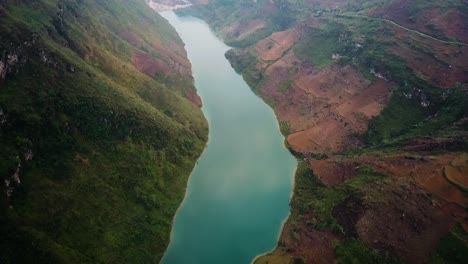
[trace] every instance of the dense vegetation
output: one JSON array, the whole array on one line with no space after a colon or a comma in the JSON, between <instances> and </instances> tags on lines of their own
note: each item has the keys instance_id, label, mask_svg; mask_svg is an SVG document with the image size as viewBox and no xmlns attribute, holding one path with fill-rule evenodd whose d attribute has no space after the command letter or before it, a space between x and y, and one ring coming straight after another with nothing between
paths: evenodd
<instances>
[{"instance_id":1,"label":"dense vegetation","mask_svg":"<svg viewBox=\"0 0 468 264\"><path fill-rule=\"evenodd\" d=\"M154 76L146 76L133 66L133 54L138 51L171 64L172 60L153 47L156 42L165 47L184 46L176 33L165 20L147 7L143 0L46 0L34 1L0 0L0 200L0 263L154 263L160 259L168 243L172 218L183 197L188 177L207 140L207 126L201 111L185 97L188 91L194 91L191 75L158 73ZM121 37L122 32L130 32L141 40L132 44Z\"/></svg>"}]
</instances>

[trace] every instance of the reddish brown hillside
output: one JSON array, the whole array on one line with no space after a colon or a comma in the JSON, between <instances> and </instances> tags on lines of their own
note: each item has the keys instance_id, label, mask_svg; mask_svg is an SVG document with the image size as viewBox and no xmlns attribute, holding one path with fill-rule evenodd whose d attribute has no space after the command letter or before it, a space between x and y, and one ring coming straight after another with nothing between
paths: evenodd
<instances>
[{"instance_id":1,"label":"reddish brown hillside","mask_svg":"<svg viewBox=\"0 0 468 264\"><path fill-rule=\"evenodd\" d=\"M468 40L468 13L452 8L447 9L428 6L428 8L418 8L414 0L394 0L387 4L369 11L369 15L382 18L387 19L406 27L417 30L432 36L447 39L456 39L466 43ZM437 6L437 4L433 2L433 6Z\"/></svg>"}]
</instances>

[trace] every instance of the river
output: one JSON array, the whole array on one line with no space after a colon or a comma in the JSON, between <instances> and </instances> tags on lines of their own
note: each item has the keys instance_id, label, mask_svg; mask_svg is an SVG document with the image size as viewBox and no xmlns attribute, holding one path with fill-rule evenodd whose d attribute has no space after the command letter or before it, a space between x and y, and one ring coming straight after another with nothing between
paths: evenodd
<instances>
[{"instance_id":1,"label":"river","mask_svg":"<svg viewBox=\"0 0 468 264\"><path fill-rule=\"evenodd\" d=\"M283 223L288 216L290 196L292 192L294 170L297 165L296 161L284 146L284 138L280 133L278 124L273 111L258 97L252 92L240 75L235 72L223 55L230 48L219 40L204 21L193 17L178 17L172 12L161 13L175 28L186 45L188 57L192 64L196 88L203 101L203 111L210 125L209 144L196 166L190 177L185 198L176 215L172 229L170 244L162 260L163 264L209 264L213 263L234 264L250 263L255 256L272 250L275 246Z\"/></svg>"}]
</instances>

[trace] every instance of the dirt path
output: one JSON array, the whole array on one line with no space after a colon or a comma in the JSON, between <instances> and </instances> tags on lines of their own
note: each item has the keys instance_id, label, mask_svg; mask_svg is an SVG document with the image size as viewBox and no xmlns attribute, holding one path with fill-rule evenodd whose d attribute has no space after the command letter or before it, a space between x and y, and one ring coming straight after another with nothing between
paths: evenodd
<instances>
[{"instance_id":1,"label":"dirt path","mask_svg":"<svg viewBox=\"0 0 468 264\"><path fill-rule=\"evenodd\" d=\"M407 31L421 36L427 38L437 41L447 44L458 45L468 46L468 43L461 42L457 41L448 41L439 39L421 32L413 29L408 28L396 23L396 22L387 19L371 17L363 15L362 15L341 14L337 16L350 17L365 18L369 19L376 20L384 21Z\"/></svg>"}]
</instances>

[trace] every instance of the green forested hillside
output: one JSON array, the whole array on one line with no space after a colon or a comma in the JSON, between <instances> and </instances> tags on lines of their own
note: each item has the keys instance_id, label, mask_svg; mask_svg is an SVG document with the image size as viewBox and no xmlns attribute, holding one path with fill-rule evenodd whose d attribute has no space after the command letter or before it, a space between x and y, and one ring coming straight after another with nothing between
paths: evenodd
<instances>
[{"instance_id":1,"label":"green forested hillside","mask_svg":"<svg viewBox=\"0 0 468 264\"><path fill-rule=\"evenodd\" d=\"M182 200L188 177L207 140L207 125L200 109L187 99L195 91L181 40L167 22L146 6L143 0L1 0L0 5L0 181L0 263L154 263L160 259L168 243L171 222L176 209Z\"/></svg>"}]
</instances>

